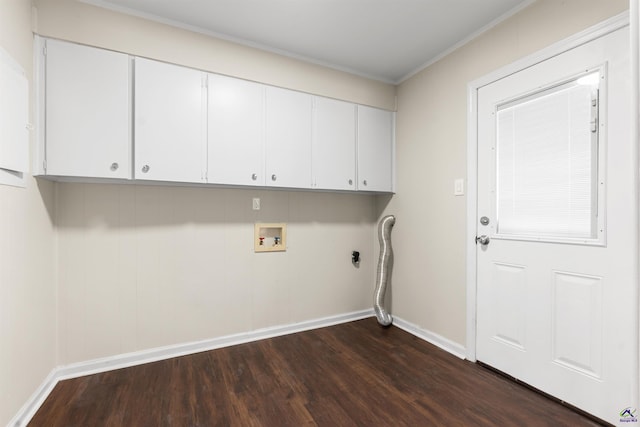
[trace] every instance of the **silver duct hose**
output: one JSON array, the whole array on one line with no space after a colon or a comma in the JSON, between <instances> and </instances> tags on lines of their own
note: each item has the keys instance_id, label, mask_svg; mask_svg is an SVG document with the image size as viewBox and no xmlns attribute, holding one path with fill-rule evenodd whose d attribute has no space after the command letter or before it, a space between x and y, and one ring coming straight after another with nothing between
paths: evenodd
<instances>
[{"instance_id":1,"label":"silver duct hose","mask_svg":"<svg viewBox=\"0 0 640 427\"><path fill-rule=\"evenodd\" d=\"M387 215L379 221L378 230L378 235L380 247L380 252L377 270L376 286L374 296L374 310L379 324L383 326L389 326L393 320L391 316L383 307L385 293L387 286L390 282L393 263L393 251L390 238L391 229L395 223L395 216L391 215Z\"/></svg>"}]
</instances>

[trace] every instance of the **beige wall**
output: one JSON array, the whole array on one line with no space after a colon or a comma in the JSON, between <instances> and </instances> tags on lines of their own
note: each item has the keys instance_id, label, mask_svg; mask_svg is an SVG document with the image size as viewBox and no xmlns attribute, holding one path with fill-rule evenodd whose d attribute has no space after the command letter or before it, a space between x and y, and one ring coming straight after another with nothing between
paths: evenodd
<instances>
[{"instance_id":1,"label":"beige wall","mask_svg":"<svg viewBox=\"0 0 640 427\"><path fill-rule=\"evenodd\" d=\"M54 274L54 235L51 214L53 207L53 184L45 182L40 183L28 176L26 189L0 185L0 425L6 425L56 365L55 356L55 328L56 324ZM31 4L29 0L0 0L0 46L21 65L30 77L32 72Z\"/></svg>"},{"instance_id":2,"label":"beige wall","mask_svg":"<svg viewBox=\"0 0 640 427\"><path fill-rule=\"evenodd\" d=\"M385 211L398 216L394 232L395 262L393 284L393 313L406 320L464 346L466 335L466 284L465 280L466 198L453 196L454 178L466 178L466 132L467 84L490 72L623 11L629 6L627 0L539 0L529 7L400 85L398 89L397 138L397 193Z\"/></svg>"},{"instance_id":3,"label":"beige wall","mask_svg":"<svg viewBox=\"0 0 640 427\"><path fill-rule=\"evenodd\" d=\"M7 423L54 366L141 349L208 338L370 308L376 263L375 224L383 210L398 217L393 236L395 263L392 293L393 314L456 342L465 343L465 197L453 197L453 179L466 176L466 86L469 81L626 9L626 0L539 0L529 8L398 86L397 146L397 194L394 198L344 194L234 189L55 183L29 178L27 190L0 186L0 346L0 424ZM126 52L298 90L394 110L396 87L321 67L68 0L35 0L39 34ZM30 6L28 0L0 0L0 44L31 73ZM255 221L283 221L289 223L289 249L286 253L254 254L251 248ZM360 249L363 260L359 269L351 266L350 251ZM251 210L252 197L262 197L262 211ZM56 359L56 324L59 343Z\"/></svg>"},{"instance_id":4,"label":"beige wall","mask_svg":"<svg viewBox=\"0 0 640 427\"><path fill-rule=\"evenodd\" d=\"M129 185L74 184L58 184L56 217L59 240L59 269L60 363L64 364L154 347L201 340L273 326L290 324L370 308L373 294L374 246L372 230L376 222L375 199L371 196L325 193ZM254 222L287 222L288 251L279 253L253 253ZM362 251L361 268L351 265L351 251L355 249ZM261 197L261 211L252 211L252 197Z\"/></svg>"},{"instance_id":5,"label":"beige wall","mask_svg":"<svg viewBox=\"0 0 640 427\"><path fill-rule=\"evenodd\" d=\"M375 197L364 195L237 189L56 183L56 210L59 323L59 365L150 348L211 338L366 309L371 306L375 266L374 231L378 214ZM319 66L229 43L199 34L121 14L71 0L36 0L38 34L106 48L266 83L388 109L395 109L395 87ZM253 227L256 222L288 222L288 252L254 254L253 250ZM360 250L363 260L359 269L351 264L351 250ZM262 211L251 210L251 199L256 196L262 198Z\"/></svg>"},{"instance_id":6,"label":"beige wall","mask_svg":"<svg viewBox=\"0 0 640 427\"><path fill-rule=\"evenodd\" d=\"M278 86L391 110L395 110L395 86L368 79L290 58L266 52L147 20L110 11L73 0L34 0L38 13L37 33L43 35L124 52Z\"/></svg>"}]
</instances>

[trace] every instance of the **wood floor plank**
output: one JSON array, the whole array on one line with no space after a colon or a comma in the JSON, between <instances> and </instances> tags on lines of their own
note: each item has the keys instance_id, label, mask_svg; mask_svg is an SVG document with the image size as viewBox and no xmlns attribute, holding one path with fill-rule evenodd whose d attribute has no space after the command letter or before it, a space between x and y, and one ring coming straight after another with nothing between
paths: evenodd
<instances>
[{"instance_id":1,"label":"wood floor plank","mask_svg":"<svg viewBox=\"0 0 640 427\"><path fill-rule=\"evenodd\" d=\"M460 359L395 327L381 328L373 318L334 326L63 381L57 384L29 425L34 427L139 426L195 427L202 426L427 426L596 426L596 422L486 368Z\"/></svg>"}]
</instances>

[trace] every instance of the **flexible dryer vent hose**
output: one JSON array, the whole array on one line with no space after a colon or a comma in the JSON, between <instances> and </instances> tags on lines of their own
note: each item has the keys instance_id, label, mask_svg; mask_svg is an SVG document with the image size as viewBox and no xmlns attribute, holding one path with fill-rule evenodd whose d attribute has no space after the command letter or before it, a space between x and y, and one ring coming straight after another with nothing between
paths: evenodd
<instances>
[{"instance_id":1,"label":"flexible dryer vent hose","mask_svg":"<svg viewBox=\"0 0 640 427\"><path fill-rule=\"evenodd\" d=\"M393 320L391 315L383 308L385 293L387 288L390 284L393 264L393 252L391 244L391 230L395 222L395 216L389 215L381 219L378 226L378 235L380 247L379 261L378 261L376 285L374 296L374 310L379 324L385 326L389 326Z\"/></svg>"}]
</instances>

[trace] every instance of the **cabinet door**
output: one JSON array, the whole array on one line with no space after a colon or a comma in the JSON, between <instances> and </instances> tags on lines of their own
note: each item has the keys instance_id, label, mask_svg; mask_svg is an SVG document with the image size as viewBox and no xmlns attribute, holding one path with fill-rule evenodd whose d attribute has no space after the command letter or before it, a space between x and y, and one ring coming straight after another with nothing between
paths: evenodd
<instances>
[{"instance_id":1,"label":"cabinet door","mask_svg":"<svg viewBox=\"0 0 640 427\"><path fill-rule=\"evenodd\" d=\"M358 106L358 160L357 164L358 170L358 190L364 191L393 192L393 161L394 121L392 112L364 106Z\"/></svg>"},{"instance_id":2,"label":"cabinet door","mask_svg":"<svg viewBox=\"0 0 640 427\"><path fill-rule=\"evenodd\" d=\"M209 74L208 79L208 182L221 184L244 185L265 185L264 168L264 86L256 83L218 75Z\"/></svg>"},{"instance_id":3,"label":"cabinet door","mask_svg":"<svg viewBox=\"0 0 640 427\"><path fill-rule=\"evenodd\" d=\"M130 97L130 61L128 55L54 40L47 40L45 62L45 143L46 175L107 178L131 178Z\"/></svg>"},{"instance_id":4,"label":"cabinet door","mask_svg":"<svg viewBox=\"0 0 640 427\"><path fill-rule=\"evenodd\" d=\"M314 97L314 112L312 156L313 187L321 189L342 190L355 190L356 186L355 180L356 162L356 108L355 104L318 97Z\"/></svg>"},{"instance_id":5,"label":"cabinet door","mask_svg":"<svg viewBox=\"0 0 640 427\"><path fill-rule=\"evenodd\" d=\"M203 82L207 75L197 70L139 58L135 59L135 164L134 175L136 179L185 182L206 182L206 94Z\"/></svg>"},{"instance_id":6,"label":"cabinet door","mask_svg":"<svg viewBox=\"0 0 640 427\"><path fill-rule=\"evenodd\" d=\"M273 87L266 87L266 136L265 149L266 185L277 187L306 188L311 188L311 132L312 110L312 96L307 94Z\"/></svg>"}]
</instances>

